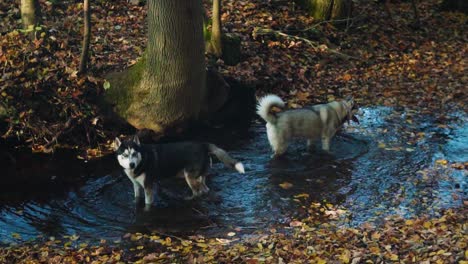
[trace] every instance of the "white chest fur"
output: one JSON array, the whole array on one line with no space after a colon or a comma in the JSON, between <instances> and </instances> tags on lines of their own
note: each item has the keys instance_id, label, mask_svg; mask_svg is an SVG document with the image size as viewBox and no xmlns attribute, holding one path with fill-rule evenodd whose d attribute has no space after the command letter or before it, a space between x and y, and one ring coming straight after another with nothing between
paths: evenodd
<instances>
[{"instance_id":1,"label":"white chest fur","mask_svg":"<svg viewBox=\"0 0 468 264\"><path fill-rule=\"evenodd\" d=\"M135 175L133 170L127 170L126 168L125 172L127 176L132 182L133 184L137 184L144 188L144 184L146 176L146 174L145 173L141 173L141 174L137 176Z\"/></svg>"}]
</instances>

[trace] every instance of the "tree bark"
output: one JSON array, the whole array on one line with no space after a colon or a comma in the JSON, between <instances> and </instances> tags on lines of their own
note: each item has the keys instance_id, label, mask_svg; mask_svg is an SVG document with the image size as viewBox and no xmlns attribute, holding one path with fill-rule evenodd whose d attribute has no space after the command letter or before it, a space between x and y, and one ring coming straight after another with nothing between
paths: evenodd
<instances>
[{"instance_id":1,"label":"tree bark","mask_svg":"<svg viewBox=\"0 0 468 264\"><path fill-rule=\"evenodd\" d=\"M219 58L222 54L222 43L221 20L220 16L221 10L221 0L213 0L212 15L212 31L210 43L210 48L209 52Z\"/></svg>"},{"instance_id":2,"label":"tree bark","mask_svg":"<svg viewBox=\"0 0 468 264\"><path fill-rule=\"evenodd\" d=\"M149 1L148 9L148 45L144 59L135 65L125 74L114 74L114 78L110 79L111 87L107 92L107 99L115 104L115 110L132 125L139 129L150 129L160 133L171 128L182 126L192 120L197 119L201 109L202 101L205 96L205 76L206 72L205 65L202 15L203 9L201 0L186 0L182 1L166 0Z\"/></svg>"},{"instance_id":3,"label":"tree bark","mask_svg":"<svg viewBox=\"0 0 468 264\"><path fill-rule=\"evenodd\" d=\"M28 29L33 28L40 23L40 8L38 0L21 0L21 17L22 19L23 29Z\"/></svg>"},{"instance_id":4,"label":"tree bark","mask_svg":"<svg viewBox=\"0 0 468 264\"><path fill-rule=\"evenodd\" d=\"M82 51L80 59L79 72L84 74L87 70L89 53L89 49L91 32L91 17L89 4L89 0L84 0L83 10L84 12L84 29L83 34Z\"/></svg>"}]
</instances>

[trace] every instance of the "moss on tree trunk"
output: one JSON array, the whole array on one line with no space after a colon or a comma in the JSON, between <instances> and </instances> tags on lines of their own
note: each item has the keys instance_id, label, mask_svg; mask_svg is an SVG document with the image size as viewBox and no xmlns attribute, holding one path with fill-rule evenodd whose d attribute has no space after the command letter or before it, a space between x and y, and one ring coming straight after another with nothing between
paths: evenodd
<instances>
[{"instance_id":1,"label":"moss on tree trunk","mask_svg":"<svg viewBox=\"0 0 468 264\"><path fill-rule=\"evenodd\" d=\"M205 66L202 14L202 4L200 0L175 1L171 0L163 0L159 1L149 1L148 24L148 45L145 57L123 74L114 74L110 75L111 88L106 91L106 98L115 105L115 111L137 129L150 129L161 133L167 129L182 126L192 120L197 119L200 112L202 101L205 95Z\"/></svg>"},{"instance_id":2,"label":"moss on tree trunk","mask_svg":"<svg viewBox=\"0 0 468 264\"><path fill-rule=\"evenodd\" d=\"M126 119L128 118L127 113L128 108L131 106L132 102L136 100L131 90L140 83L141 80L146 67L146 53L138 62L123 73L119 72L111 73L107 77L111 84L110 89L106 91L105 95L107 100L114 105L114 109L122 118Z\"/></svg>"},{"instance_id":3,"label":"moss on tree trunk","mask_svg":"<svg viewBox=\"0 0 468 264\"><path fill-rule=\"evenodd\" d=\"M212 29L210 39L207 46L207 51L212 54L219 58L221 56L223 52L222 43L221 20L220 16L221 10L221 0L213 0L212 15Z\"/></svg>"},{"instance_id":4,"label":"moss on tree trunk","mask_svg":"<svg viewBox=\"0 0 468 264\"><path fill-rule=\"evenodd\" d=\"M352 0L296 0L297 3L308 11L311 16L320 21L324 20L328 20L345 19L350 13Z\"/></svg>"}]
</instances>

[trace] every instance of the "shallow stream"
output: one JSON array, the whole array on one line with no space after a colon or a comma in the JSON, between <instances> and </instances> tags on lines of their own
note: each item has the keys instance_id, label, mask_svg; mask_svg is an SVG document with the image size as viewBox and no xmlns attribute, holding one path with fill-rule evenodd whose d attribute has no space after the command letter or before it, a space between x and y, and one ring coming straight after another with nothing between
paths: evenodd
<instances>
[{"instance_id":1,"label":"shallow stream","mask_svg":"<svg viewBox=\"0 0 468 264\"><path fill-rule=\"evenodd\" d=\"M468 162L468 130L466 113L458 113L436 118L428 114L383 107L361 109L360 123L347 126L332 142L332 155L321 152L319 147L312 153L306 152L304 141L298 140L291 145L285 157L277 160L270 160L271 153L266 137L264 125L256 122L247 132L214 133L200 137L227 149L231 155L244 162L247 174L241 175L225 167L220 162L213 164L207 184L212 190L207 197L191 202L184 201L182 197L189 194L189 190L183 181L164 181L154 208L146 213L133 203L133 189L129 180L121 172L113 155L87 162L79 159L71 152L59 152L52 156L34 155L26 153L2 154L2 163L9 164L2 176L2 181L11 177L22 179L14 187L3 187L0 193L0 243L25 240L41 236L45 238L79 234L81 240L97 241L101 239L118 240L127 232L148 232L155 231L166 234L190 234L223 235L234 230L239 233L248 233L279 223L288 223L297 213L297 203L292 196L304 193L308 194L311 201L325 202L338 205L348 211L345 225L357 225L366 221L378 222L389 214L398 214L406 217L423 214L436 215L440 208L460 207L467 198L466 170L457 170L444 165L443 159L452 162ZM290 183L287 189L282 187L285 182ZM68 182L69 177L76 180Z\"/></svg>"}]
</instances>

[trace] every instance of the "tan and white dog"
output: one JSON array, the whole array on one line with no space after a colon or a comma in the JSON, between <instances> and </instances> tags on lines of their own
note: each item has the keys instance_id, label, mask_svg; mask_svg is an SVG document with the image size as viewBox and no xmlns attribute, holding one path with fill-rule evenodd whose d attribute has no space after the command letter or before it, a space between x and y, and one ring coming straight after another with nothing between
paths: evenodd
<instances>
[{"instance_id":1,"label":"tan and white dog","mask_svg":"<svg viewBox=\"0 0 468 264\"><path fill-rule=\"evenodd\" d=\"M267 122L266 125L268 139L274 153L271 157L276 157L282 155L287 149L289 141L293 138L306 138L309 149L316 140L321 139L322 149L328 152L330 149L330 142L343 123L350 120L358 122L354 114L358 110L355 106L354 101L351 97L341 101L335 101L325 104L319 104L308 108L284 110L285 104L283 100L276 95L270 94L260 99L257 108L257 114Z\"/></svg>"}]
</instances>

